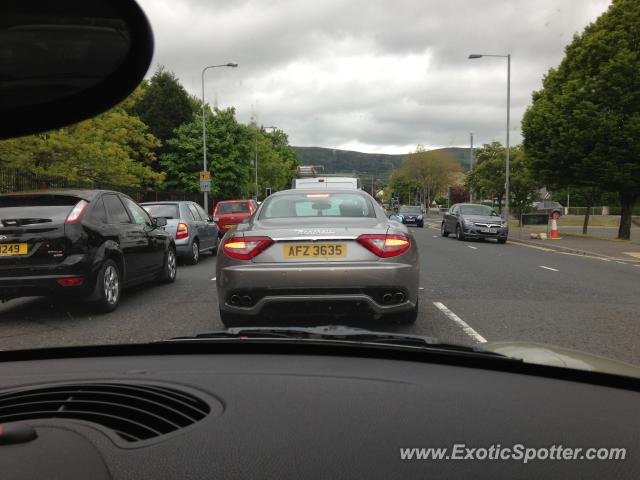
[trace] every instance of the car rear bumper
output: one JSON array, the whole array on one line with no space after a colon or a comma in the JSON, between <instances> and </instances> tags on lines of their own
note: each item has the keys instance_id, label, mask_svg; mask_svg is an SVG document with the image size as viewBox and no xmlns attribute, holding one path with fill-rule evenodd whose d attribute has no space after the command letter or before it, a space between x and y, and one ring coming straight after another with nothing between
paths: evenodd
<instances>
[{"instance_id":1,"label":"car rear bumper","mask_svg":"<svg viewBox=\"0 0 640 480\"><path fill-rule=\"evenodd\" d=\"M379 261L342 264L334 263L253 264L230 266L221 269L217 280L218 294L220 309L227 312L254 317L267 313L283 315L301 313L307 316L334 312L359 310L373 314L374 318L405 311L415 308L418 291L418 266L406 264ZM385 303L385 294L391 294L392 300ZM233 302L235 294L240 298L239 302Z\"/></svg>"},{"instance_id":2,"label":"car rear bumper","mask_svg":"<svg viewBox=\"0 0 640 480\"><path fill-rule=\"evenodd\" d=\"M23 265L8 265L0 269L0 299L4 300L27 296L67 295L82 296L92 294L95 284L96 272L92 270L86 255L73 255L68 257L62 262L57 264ZM84 278L81 285L64 287L57 280L68 278L79 278Z\"/></svg>"},{"instance_id":3,"label":"car rear bumper","mask_svg":"<svg viewBox=\"0 0 640 480\"><path fill-rule=\"evenodd\" d=\"M92 293L95 285L90 278L82 275L83 281L82 285L64 287L57 281L63 279L80 277L81 275L69 274L71 275L47 275L33 276L11 277L0 277L0 300L8 300L14 298L29 296L84 296L88 295Z\"/></svg>"},{"instance_id":4,"label":"car rear bumper","mask_svg":"<svg viewBox=\"0 0 640 480\"><path fill-rule=\"evenodd\" d=\"M192 251L192 244L190 239L185 239L186 241L179 244L176 241L176 253L178 257L186 257L191 255Z\"/></svg>"}]
</instances>

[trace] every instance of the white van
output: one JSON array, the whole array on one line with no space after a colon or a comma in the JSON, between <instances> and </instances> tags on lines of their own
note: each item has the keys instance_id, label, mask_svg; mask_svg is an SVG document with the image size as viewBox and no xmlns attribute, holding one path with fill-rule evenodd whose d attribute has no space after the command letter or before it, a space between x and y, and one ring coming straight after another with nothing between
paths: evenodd
<instances>
[{"instance_id":1,"label":"white van","mask_svg":"<svg viewBox=\"0 0 640 480\"><path fill-rule=\"evenodd\" d=\"M354 177L345 177L322 176L318 177L299 178L294 179L292 187L296 189L327 189L331 188L344 189L359 189L360 187L358 178Z\"/></svg>"}]
</instances>

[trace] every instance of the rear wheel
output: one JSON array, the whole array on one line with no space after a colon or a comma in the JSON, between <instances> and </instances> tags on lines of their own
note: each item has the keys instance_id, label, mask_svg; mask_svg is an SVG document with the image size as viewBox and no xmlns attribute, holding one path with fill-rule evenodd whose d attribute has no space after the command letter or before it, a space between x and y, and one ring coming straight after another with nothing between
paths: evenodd
<instances>
[{"instance_id":1,"label":"rear wheel","mask_svg":"<svg viewBox=\"0 0 640 480\"><path fill-rule=\"evenodd\" d=\"M443 237L447 237L449 236L449 232L446 229L445 224L443 221L441 224L441 236Z\"/></svg>"},{"instance_id":2,"label":"rear wheel","mask_svg":"<svg viewBox=\"0 0 640 480\"><path fill-rule=\"evenodd\" d=\"M189 254L186 259L186 263L190 265L194 265L198 263L200 254L199 249L199 243L196 239L192 243L191 250Z\"/></svg>"},{"instance_id":3,"label":"rear wheel","mask_svg":"<svg viewBox=\"0 0 640 480\"><path fill-rule=\"evenodd\" d=\"M463 241L465 240L465 236L463 232L462 233L462 229L459 224L456 227L456 237L459 241Z\"/></svg>"},{"instance_id":4,"label":"rear wheel","mask_svg":"<svg viewBox=\"0 0 640 480\"><path fill-rule=\"evenodd\" d=\"M177 273L176 253L174 247L169 247L165 255L165 260L162 271L159 277L160 282L165 283L171 283L175 281Z\"/></svg>"},{"instance_id":5,"label":"rear wheel","mask_svg":"<svg viewBox=\"0 0 640 480\"><path fill-rule=\"evenodd\" d=\"M107 259L104 263L98 275L95 290L95 296L97 299L94 304L96 310L100 312L107 313L115 310L119 304L121 291L121 286L120 271L116 263L112 259Z\"/></svg>"}]
</instances>

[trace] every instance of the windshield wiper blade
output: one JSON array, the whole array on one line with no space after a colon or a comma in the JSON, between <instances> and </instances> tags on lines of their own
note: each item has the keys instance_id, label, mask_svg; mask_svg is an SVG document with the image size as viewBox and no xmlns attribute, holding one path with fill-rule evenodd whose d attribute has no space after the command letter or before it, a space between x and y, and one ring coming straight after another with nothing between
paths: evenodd
<instances>
[{"instance_id":1,"label":"windshield wiper blade","mask_svg":"<svg viewBox=\"0 0 640 480\"><path fill-rule=\"evenodd\" d=\"M332 325L317 327L236 327L221 331L200 334L193 337L178 337L167 342L194 341L202 341L224 339L271 339L339 341L411 347L433 350L441 350L452 352L468 353L493 356L508 359L513 358L484 349L478 345L467 345L443 342L434 337L396 333L371 331L364 329Z\"/></svg>"}]
</instances>

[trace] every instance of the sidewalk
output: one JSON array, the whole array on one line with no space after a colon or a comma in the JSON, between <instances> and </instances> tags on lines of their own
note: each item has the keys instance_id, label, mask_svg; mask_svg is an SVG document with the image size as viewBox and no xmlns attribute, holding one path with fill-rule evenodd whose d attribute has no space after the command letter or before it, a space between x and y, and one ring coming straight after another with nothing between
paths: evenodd
<instances>
[{"instance_id":1,"label":"sidewalk","mask_svg":"<svg viewBox=\"0 0 640 480\"><path fill-rule=\"evenodd\" d=\"M606 258L619 261L636 262L640 263L640 244L632 242L612 239L608 240L596 238L584 237L580 234L560 232L562 238L553 240L549 239L545 240L535 239L530 238L531 232L540 230L515 228L511 227L509 233L509 241L542 247L562 252Z\"/></svg>"}]
</instances>

